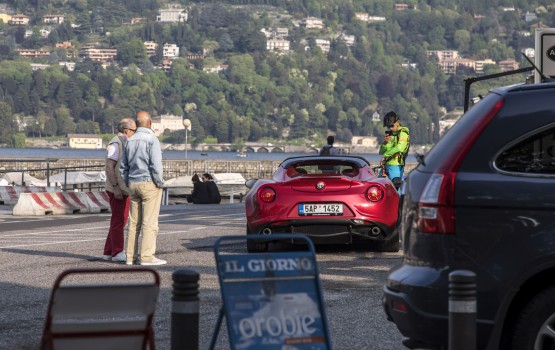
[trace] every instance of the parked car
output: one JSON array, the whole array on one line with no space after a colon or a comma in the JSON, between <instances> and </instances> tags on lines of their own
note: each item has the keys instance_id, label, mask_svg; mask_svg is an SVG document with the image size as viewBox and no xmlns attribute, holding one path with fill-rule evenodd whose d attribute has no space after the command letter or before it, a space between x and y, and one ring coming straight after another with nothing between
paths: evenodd
<instances>
[{"instance_id":1,"label":"parked car","mask_svg":"<svg viewBox=\"0 0 555 350\"><path fill-rule=\"evenodd\" d=\"M377 176L366 159L355 156L304 156L287 158L280 165L271 179L250 180L245 183L250 189L245 198L247 225L247 234L275 235L278 239L280 233L292 233L308 235L315 244L346 244L372 241L376 249L383 251L399 251L398 233L395 229L398 215L399 196L392 182L386 178ZM266 251L269 243L265 240L256 240L249 239L246 244L249 252Z\"/></svg>"},{"instance_id":2,"label":"parked car","mask_svg":"<svg viewBox=\"0 0 555 350\"><path fill-rule=\"evenodd\" d=\"M476 274L477 294L477 349L534 350L555 349L555 83L516 85L493 90L463 116L424 157L419 157L419 165L407 175L400 231L404 256L402 264L390 270L384 289L384 306L387 316L407 339L404 343L408 348L448 349L448 274L455 270L470 270Z\"/></svg>"}]
</instances>

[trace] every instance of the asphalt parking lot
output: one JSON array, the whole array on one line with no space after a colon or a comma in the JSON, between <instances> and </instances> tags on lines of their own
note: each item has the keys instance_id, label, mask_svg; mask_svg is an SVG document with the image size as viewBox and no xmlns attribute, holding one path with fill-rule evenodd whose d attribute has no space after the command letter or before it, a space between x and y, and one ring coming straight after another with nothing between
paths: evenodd
<instances>
[{"instance_id":1,"label":"asphalt parking lot","mask_svg":"<svg viewBox=\"0 0 555 350\"><path fill-rule=\"evenodd\" d=\"M0 206L0 288L2 296L0 303L0 349L37 349L39 344L51 288L56 277L66 269L123 266L99 260L109 224L109 214L99 214L29 217L12 217L8 206ZM200 273L200 332L199 349L207 349L211 339L219 310L222 304L218 278L215 267L213 245L220 236L245 234L244 204L240 203L216 205L180 205L164 206L161 212L157 256L168 261L168 265L154 267L161 275L161 289L155 315L155 337L158 350L170 349L172 273L180 269L189 269ZM328 246L317 248L317 258L333 349L366 350L390 350L405 349L401 343L403 338L393 323L387 321L381 305L382 287L389 269L400 261L401 253L379 253L348 246ZM218 338L216 349L230 349L224 324ZM247 251L238 243L230 249ZM289 249L281 246L272 249Z\"/></svg>"}]
</instances>

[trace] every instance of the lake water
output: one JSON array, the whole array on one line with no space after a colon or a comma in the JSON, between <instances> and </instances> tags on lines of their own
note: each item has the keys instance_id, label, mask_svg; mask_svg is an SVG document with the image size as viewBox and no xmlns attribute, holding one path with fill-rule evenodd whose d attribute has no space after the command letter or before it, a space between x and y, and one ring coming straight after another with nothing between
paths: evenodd
<instances>
[{"instance_id":1,"label":"lake water","mask_svg":"<svg viewBox=\"0 0 555 350\"><path fill-rule=\"evenodd\" d=\"M61 158L80 159L103 159L105 156L105 150L70 149L32 148L0 148L0 160L3 158L17 158L24 159L28 158L37 159L57 159ZM308 153L260 153L248 152L246 157L238 157L236 152L222 152L212 151L214 152L187 151L187 159L193 159L197 160L201 159L212 160L265 160L280 161L289 157L310 155ZM168 160L185 160L185 151L172 151L168 150L163 152L163 159ZM379 162L381 156L377 154L351 154L363 157L373 164ZM409 156L406 163L415 163L416 161L413 156Z\"/></svg>"}]
</instances>

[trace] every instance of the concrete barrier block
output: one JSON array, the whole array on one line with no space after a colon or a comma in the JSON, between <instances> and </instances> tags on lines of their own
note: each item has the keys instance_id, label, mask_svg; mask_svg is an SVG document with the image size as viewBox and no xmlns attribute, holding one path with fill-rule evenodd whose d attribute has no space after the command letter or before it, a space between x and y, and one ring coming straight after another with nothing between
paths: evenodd
<instances>
[{"instance_id":1,"label":"concrete barrier block","mask_svg":"<svg viewBox=\"0 0 555 350\"><path fill-rule=\"evenodd\" d=\"M106 213L110 212L110 202L109 197L105 191L98 191L94 192L81 192L77 193L82 197L83 201L90 209L92 213Z\"/></svg>"},{"instance_id":2,"label":"concrete barrier block","mask_svg":"<svg viewBox=\"0 0 555 350\"><path fill-rule=\"evenodd\" d=\"M21 193L31 193L54 192L57 190L55 187L37 186L0 186L0 204L11 205L16 204L18 200Z\"/></svg>"},{"instance_id":3,"label":"concrete barrier block","mask_svg":"<svg viewBox=\"0 0 555 350\"><path fill-rule=\"evenodd\" d=\"M58 215L69 214L76 214L84 212L87 212L87 207L82 203L78 203L66 192L42 192L38 193L22 193L19 195L19 199L13 209L13 215L18 216Z\"/></svg>"},{"instance_id":4,"label":"concrete barrier block","mask_svg":"<svg viewBox=\"0 0 555 350\"><path fill-rule=\"evenodd\" d=\"M110 212L109 198L106 192L53 192L21 193L19 199L13 209L13 215L18 216L60 215L75 214L102 213L106 213Z\"/></svg>"}]
</instances>

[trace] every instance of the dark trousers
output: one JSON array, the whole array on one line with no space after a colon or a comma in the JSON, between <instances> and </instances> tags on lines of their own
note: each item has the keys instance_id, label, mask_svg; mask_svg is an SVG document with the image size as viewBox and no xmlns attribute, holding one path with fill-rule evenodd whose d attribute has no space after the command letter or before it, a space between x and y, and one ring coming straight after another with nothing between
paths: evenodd
<instances>
[{"instance_id":1,"label":"dark trousers","mask_svg":"<svg viewBox=\"0 0 555 350\"><path fill-rule=\"evenodd\" d=\"M110 201L111 213L110 228L106 240L104 248L104 255L114 256L123 251L124 247L124 229L128 219L129 215L130 199L128 195L124 195L122 200L117 199L112 192L107 191Z\"/></svg>"}]
</instances>

